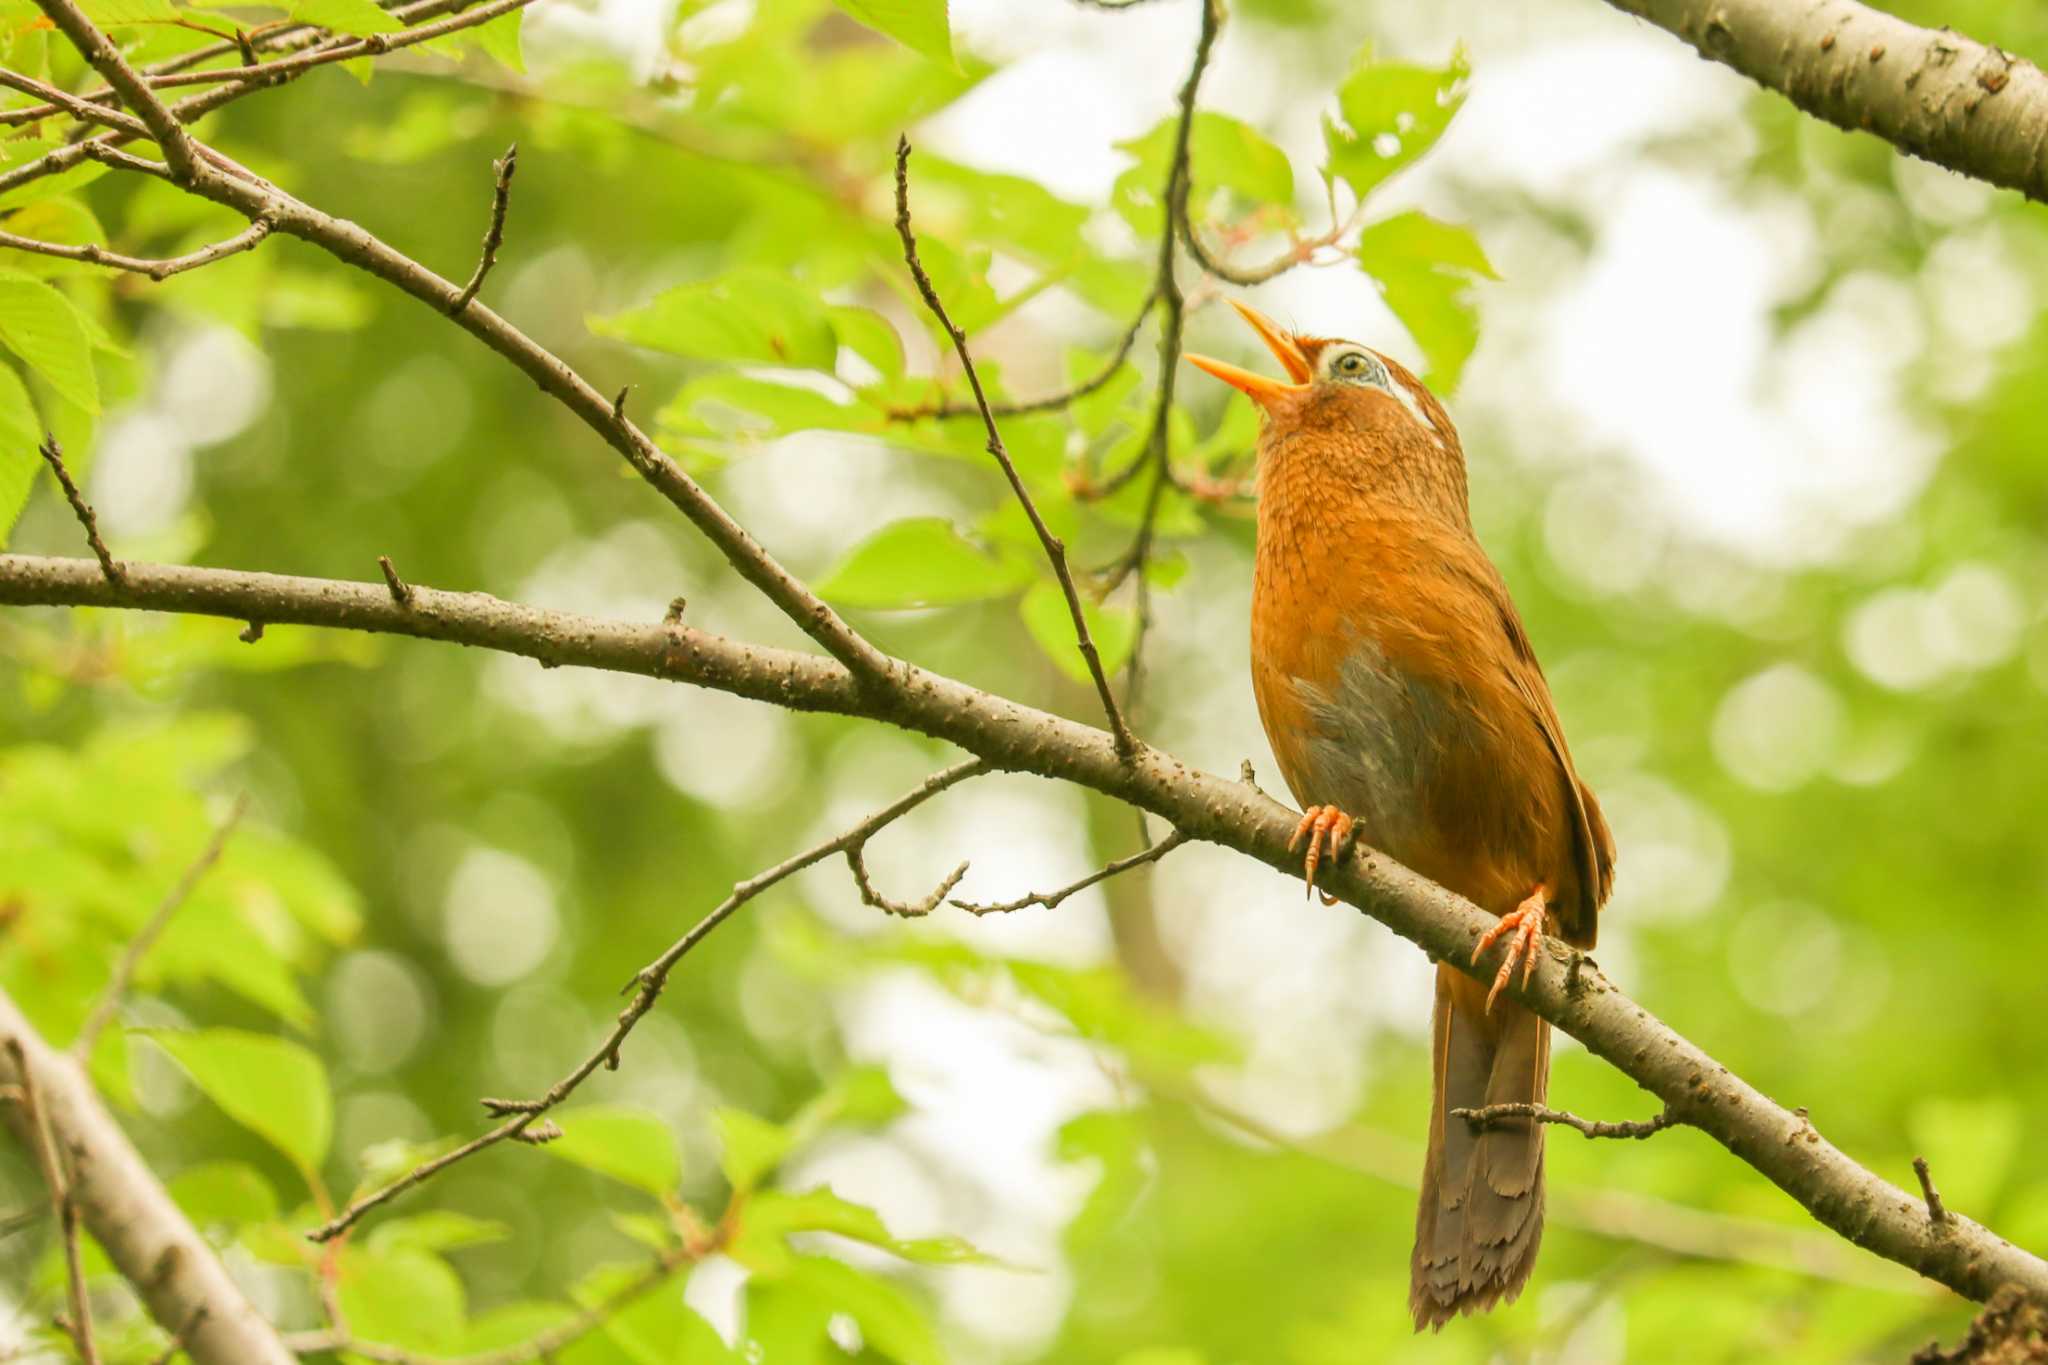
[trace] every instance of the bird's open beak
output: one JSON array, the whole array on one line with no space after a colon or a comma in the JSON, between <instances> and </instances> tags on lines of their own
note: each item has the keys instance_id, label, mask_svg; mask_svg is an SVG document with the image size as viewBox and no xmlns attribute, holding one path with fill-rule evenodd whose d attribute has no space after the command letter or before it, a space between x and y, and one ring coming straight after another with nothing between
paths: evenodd
<instances>
[{"instance_id":1,"label":"bird's open beak","mask_svg":"<svg viewBox=\"0 0 2048 1365\"><path fill-rule=\"evenodd\" d=\"M1228 299L1230 303L1267 345L1285 369L1293 382L1283 382L1210 357L1190 353L1185 357L1189 362L1242 391L1270 412L1279 401L1296 394L1306 386L1312 374L1312 369L1300 346L1291 335L1260 312L1234 299Z\"/></svg>"}]
</instances>

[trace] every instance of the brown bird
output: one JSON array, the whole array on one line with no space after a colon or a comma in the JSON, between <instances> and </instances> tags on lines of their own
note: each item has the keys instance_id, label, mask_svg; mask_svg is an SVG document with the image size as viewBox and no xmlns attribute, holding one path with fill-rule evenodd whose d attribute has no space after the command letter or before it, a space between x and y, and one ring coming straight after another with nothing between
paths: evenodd
<instances>
[{"instance_id":1,"label":"brown bird","mask_svg":"<svg viewBox=\"0 0 2048 1365\"><path fill-rule=\"evenodd\" d=\"M1250 307L1234 304L1287 370L1287 383L1198 355L1188 360L1251 396L1266 412L1258 447L1258 517L1251 648L1252 681L1264 727L1286 781L1305 811L1294 838L1307 840L1305 871L1311 891L1320 859L1340 855L1353 834L1501 917L1475 948L1474 961L1500 936L1510 944L1489 990L1444 962L1437 965L1433 1025L1433 1106L1411 1264L1410 1306L1418 1331L1516 1297L1528 1278L1541 1237L1544 1201L1542 1124L1498 1119L1478 1133L1450 1110L1546 1099L1550 1027L1511 998L1496 999L1519 962L1526 980L1542 933L1590 948L1612 879L1614 843L1596 800L1576 774L1549 689L1503 580L1478 543L1469 518L1463 447L1445 409L1411 372L1384 355L1353 342L1288 333Z\"/></svg>"}]
</instances>

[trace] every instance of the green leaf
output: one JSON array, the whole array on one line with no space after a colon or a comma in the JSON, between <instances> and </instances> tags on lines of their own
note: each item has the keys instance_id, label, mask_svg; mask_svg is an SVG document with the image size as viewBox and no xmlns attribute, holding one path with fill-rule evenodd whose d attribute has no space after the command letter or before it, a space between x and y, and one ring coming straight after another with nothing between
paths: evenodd
<instances>
[{"instance_id":1,"label":"green leaf","mask_svg":"<svg viewBox=\"0 0 2048 1365\"><path fill-rule=\"evenodd\" d=\"M721 1142L721 1167L736 1194L750 1191L785 1158L794 1145L794 1137L786 1128L741 1110L723 1107L714 1112L713 1121Z\"/></svg>"},{"instance_id":2,"label":"green leaf","mask_svg":"<svg viewBox=\"0 0 2048 1365\"><path fill-rule=\"evenodd\" d=\"M1020 613L1033 639L1062 673L1078 683L1092 685L1092 678L1078 643L1067 601L1059 585L1051 579L1040 579L1020 600ZM1082 612L1106 674L1113 676L1128 658L1136 636L1136 613L1128 609L1102 607L1083 597Z\"/></svg>"},{"instance_id":3,"label":"green leaf","mask_svg":"<svg viewBox=\"0 0 2048 1365\"><path fill-rule=\"evenodd\" d=\"M502 1222L474 1217L457 1211L443 1209L381 1222L370 1233L365 1244L373 1251L382 1252L403 1248L427 1252L438 1252L503 1241L511 1235L511 1227Z\"/></svg>"},{"instance_id":4,"label":"green leaf","mask_svg":"<svg viewBox=\"0 0 2048 1365\"><path fill-rule=\"evenodd\" d=\"M681 1152L670 1124L652 1113L620 1106L590 1106L557 1116L564 1135L545 1144L542 1150L660 1197L674 1192L681 1179Z\"/></svg>"},{"instance_id":5,"label":"green leaf","mask_svg":"<svg viewBox=\"0 0 2048 1365\"><path fill-rule=\"evenodd\" d=\"M1368 49L1337 91L1338 116L1323 118L1328 174L1345 180L1361 200L1388 177L1419 159L1434 145L1462 103L1469 65L1462 50L1454 53L1450 63L1442 69L1373 60Z\"/></svg>"},{"instance_id":6,"label":"green leaf","mask_svg":"<svg viewBox=\"0 0 2048 1365\"><path fill-rule=\"evenodd\" d=\"M414 1350L443 1351L459 1340L466 1308L462 1283L450 1266L438 1256L404 1245L379 1250L366 1246L349 1246L340 1252L337 1290L343 1314L351 1330L364 1338Z\"/></svg>"},{"instance_id":7,"label":"green leaf","mask_svg":"<svg viewBox=\"0 0 2048 1365\"><path fill-rule=\"evenodd\" d=\"M835 1260L819 1257L800 1257L782 1281L806 1297L852 1317L859 1326L866 1346L901 1365L943 1365L945 1357L927 1311L909 1293L895 1284Z\"/></svg>"},{"instance_id":8,"label":"green leaf","mask_svg":"<svg viewBox=\"0 0 2048 1365\"><path fill-rule=\"evenodd\" d=\"M886 1069L876 1064L850 1067L838 1075L829 1087L807 1104L790 1125L799 1143L808 1142L826 1127L837 1124L874 1128L890 1123L908 1110L908 1106L894 1085Z\"/></svg>"},{"instance_id":9,"label":"green leaf","mask_svg":"<svg viewBox=\"0 0 2048 1365\"><path fill-rule=\"evenodd\" d=\"M951 66L954 62L948 19L947 0L835 0L840 9L863 24L897 40L905 46L935 61Z\"/></svg>"},{"instance_id":10,"label":"green leaf","mask_svg":"<svg viewBox=\"0 0 2048 1365\"><path fill-rule=\"evenodd\" d=\"M886 1250L903 1259L922 1264L1000 1264L959 1237L904 1239L893 1236L876 1210L846 1200L825 1186L799 1194L770 1191L756 1192L745 1205L740 1230L730 1250L735 1259L762 1273L781 1274L794 1260L783 1239L796 1232L829 1232Z\"/></svg>"},{"instance_id":11,"label":"green leaf","mask_svg":"<svg viewBox=\"0 0 2048 1365\"><path fill-rule=\"evenodd\" d=\"M38 473L45 467L36 450L43 434L31 397L13 367L0 362L0 548L4 548L9 534L32 490Z\"/></svg>"},{"instance_id":12,"label":"green leaf","mask_svg":"<svg viewBox=\"0 0 2048 1365\"><path fill-rule=\"evenodd\" d=\"M80 0L80 7L95 24L103 28L149 23L172 23L180 16L169 0Z\"/></svg>"},{"instance_id":13,"label":"green leaf","mask_svg":"<svg viewBox=\"0 0 2048 1365\"><path fill-rule=\"evenodd\" d=\"M827 307L809 291L768 270L745 269L718 278L672 287L643 307L588 320L592 331L652 349L692 358L735 364L760 363L832 371L839 347Z\"/></svg>"},{"instance_id":14,"label":"green leaf","mask_svg":"<svg viewBox=\"0 0 2048 1365\"><path fill-rule=\"evenodd\" d=\"M743 1358L729 1349L709 1322L686 1304L680 1292L657 1292L639 1295L623 1307L604 1314L602 1336L588 1337L561 1352L562 1365L609 1365L618 1360L635 1365L739 1365ZM645 1277L646 1265L604 1265L577 1282L570 1296L587 1309L614 1301L633 1283Z\"/></svg>"},{"instance_id":15,"label":"green leaf","mask_svg":"<svg viewBox=\"0 0 2048 1365\"><path fill-rule=\"evenodd\" d=\"M370 0L298 0L292 7L292 15L296 21L359 36L399 31L405 28L405 24Z\"/></svg>"},{"instance_id":16,"label":"green leaf","mask_svg":"<svg viewBox=\"0 0 2048 1365\"><path fill-rule=\"evenodd\" d=\"M318 1057L304 1047L281 1038L233 1029L218 1028L192 1032L160 1029L138 1031L169 1054L189 1076L196 1087L228 1115L277 1147L311 1180L328 1153L332 1127L332 1103L325 1069Z\"/></svg>"},{"instance_id":17,"label":"green leaf","mask_svg":"<svg viewBox=\"0 0 2048 1365\"><path fill-rule=\"evenodd\" d=\"M857 607L896 608L953 604L1007 595L1028 584L1032 567L1020 556L996 558L963 540L944 518L929 517L895 521L861 544L818 588L825 597Z\"/></svg>"},{"instance_id":18,"label":"green leaf","mask_svg":"<svg viewBox=\"0 0 2048 1365\"><path fill-rule=\"evenodd\" d=\"M53 287L14 271L0 272L0 342L28 363L60 395L88 413L99 412L98 382L92 366L90 336L73 306Z\"/></svg>"},{"instance_id":19,"label":"green leaf","mask_svg":"<svg viewBox=\"0 0 2048 1365\"><path fill-rule=\"evenodd\" d=\"M1294 215L1294 179L1287 155L1250 125L1226 115L1201 110L1190 128L1190 210L1199 217L1257 209L1276 209L1289 221ZM1120 174L1112 189L1112 204L1141 237L1156 238L1164 224L1163 191L1177 133L1177 117L1161 121L1141 138L1117 144L1118 149L1135 157L1137 162Z\"/></svg>"},{"instance_id":20,"label":"green leaf","mask_svg":"<svg viewBox=\"0 0 2048 1365\"><path fill-rule=\"evenodd\" d=\"M1428 366L1425 381L1441 395L1453 390L1478 339L1477 315L1467 296L1474 278L1498 279L1475 236L1468 229L1446 224L1417 211L1408 211L1365 228L1356 250L1361 267L1380 282L1387 302L1422 350Z\"/></svg>"},{"instance_id":21,"label":"green leaf","mask_svg":"<svg viewBox=\"0 0 2048 1365\"><path fill-rule=\"evenodd\" d=\"M187 1168L168 1182L168 1192L181 1211L197 1225L221 1224L237 1228L274 1219L280 1210L277 1195L262 1174L244 1162L218 1161Z\"/></svg>"},{"instance_id":22,"label":"green leaf","mask_svg":"<svg viewBox=\"0 0 2048 1365\"><path fill-rule=\"evenodd\" d=\"M828 309L828 317L837 334L839 342L871 365L886 379L901 378L905 361L901 338L893 324L879 314L868 309L848 306L836 306Z\"/></svg>"}]
</instances>

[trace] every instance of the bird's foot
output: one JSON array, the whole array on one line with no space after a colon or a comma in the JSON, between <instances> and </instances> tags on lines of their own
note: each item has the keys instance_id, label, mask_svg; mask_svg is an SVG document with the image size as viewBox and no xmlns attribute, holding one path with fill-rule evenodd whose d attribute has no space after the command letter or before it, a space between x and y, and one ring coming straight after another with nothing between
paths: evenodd
<instances>
[{"instance_id":1,"label":"bird's foot","mask_svg":"<svg viewBox=\"0 0 2048 1365\"><path fill-rule=\"evenodd\" d=\"M1334 863L1348 847L1355 828L1355 821L1338 807L1331 805L1315 805L1305 810L1290 840L1289 851L1293 851L1306 834L1305 875L1308 891L1314 894L1317 868L1325 855ZM1323 895L1325 905L1335 903L1335 897Z\"/></svg>"},{"instance_id":2,"label":"bird's foot","mask_svg":"<svg viewBox=\"0 0 2048 1365\"><path fill-rule=\"evenodd\" d=\"M1545 931L1547 920L1547 888L1539 883L1527 898L1514 909L1503 915L1481 936L1471 958L1475 963L1499 938L1509 937L1507 949L1487 997L1486 1008L1490 1012L1498 995L1510 979L1517 964L1522 966L1522 985L1526 985L1533 971L1538 943Z\"/></svg>"}]
</instances>

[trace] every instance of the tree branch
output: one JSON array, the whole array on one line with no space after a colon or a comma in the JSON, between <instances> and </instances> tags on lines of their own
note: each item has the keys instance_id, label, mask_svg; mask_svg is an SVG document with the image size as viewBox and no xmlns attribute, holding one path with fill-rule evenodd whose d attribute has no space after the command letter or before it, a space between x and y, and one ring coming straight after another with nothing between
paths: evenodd
<instances>
[{"instance_id":1,"label":"tree branch","mask_svg":"<svg viewBox=\"0 0 2048 1365\"><path fill-rule=\"evenodd\" d=\"M78 1207L72 1196L72 1183L47 1105L42 1096L21 1039L9 1036L0 1050L4 1052L15 1075L15 1100L22 1112L22 1125L30 1131L26 1140L44 1177L61 1245L70 1315L63 1325L85 1365L98 1365L99 1357L94 1335L78 1235Z\"/></svg>"},{"instance_id":2,"label":"tree branch","mask_svg":"<svg viewBox=\"0 0 2048 1365\"><path fill-rule=\"evenodd\" d=\"M1589 1139L1600 1138L1645 1139L1682 1122L1669 1105L1652 1119L1641 1121L1596 1121L1536 1103L1512 1102L1487 1105L1479 1108L1457 1108L1449 1111L1450 1115L1465 1120L1475 1133L1518 1120L1571 1127Z\"/></svg>"},{"instance_id":3,"label":"tree branch","mask_svg":"<svg viewBox=\"0 0 2048 1365\"><path fill-rule=\"evenodd\" d=\"M259 219L242 231L222 241L177 257L161 259L139 258L112 252L93 244L74 246L53 243L0 231L0 247L110 267L144 275L156 282L254 248L270 234L270 224Z\"/></svg>"},{"instance_id":4,"label":"tree branch","mask_svg":"<svg viewBox=\"0 0 2048 1365\"><path fill-rule=\"evenodd\" d=\"M1847 130L1872 132L1907 153L2037 200L2048 201L2048 79L2034 64L1951 31L1924 29L1851 0L1607 0L1616 8L1664 28L1693 46L1704 58L1722 63L1787 98L1802 111Z\"/></svg>"},{"instance_id":5,"label":"tree branch","mask_svg":"<svg viewBox=\"0 0 2048 1365\"><path fill-rule=\"evenodd\" d=\"M985 426L987 451L994 457L1036 533L1062 591L1077 640L1120 754L1130 756L1138 747L1116 699L1095 644L1070 571L1064 543L1049 530L1006 450L962 332L952 321L919 257L910 215L908 166L912 148L906 136L898 139L895 177L896 229L903 246L905 260L924 303L951 340ZM1162 382L1170 393L1170 380L1162 378ZM943 899L943 890L931 903Z\"/></svg>"},{"instance_id":6,"label":"tree branch","mask_svg":"<svg viewBox=\"0 0 2048 1365\"><path fill-rule=\"evenodd\" d=\"M957 908L977 916L1012 912L1032 906L1055 908L1075 894L1138 866L1155 862L1185 842L1185 837L1177 829L1158 842L1139 852L1111 862L1096 871L1051 892L1032 893L1012 901L997 903L978 903L956 900L950 902Z\"/></svg>"},{"instance_id":7,"label":"tree branch","mask_svg":"<svg viewBox=\"0 0 2048 1365\"><path fill-rule=\"evenodd\" d=\"M46 1044L4 991L0 995L0 1087L33 1085L39 1112L49 1123L58 1150L75 1154L70 1197L82 1221L166 1332L182 1335L184 1349L198 1365L295 1365L295 1359L267 1321L243 1295L209 1245L189 1223L98 1100L82 1068ZM17 1138L32 1150L35 1140L23 1105L0 1105L0 1113Z\"/></svg>"},{"instance_id":8,"label":"tree branch","mask_svg":"<svg viewBox=\"0 0 2048 1365\"><path fill-rule=\"evenodd\" d=\"M451 311L459 313L475 298L487 276L496 265L498 252L502 245L509 204L510 185L517 166L517 146L516 142L494 163L495 181L492 208L478 264Z\"/></svg>"},{"instance_id":9,"label":"tree branch","mask_svg":"<svg viewBox=\"0 0 2048 1365\"><path fill-rule=\"evenodd\" d=\"M63 459L61 447L54 435L48 435L37 450L51 469L86 536L89 545L107 582L116 587L123 585L123 566L113 557L99 534L96 513L73 480Z\"/></svg>"},{"instance_id":10,"label":"tree branch","mask_svg":"<svg viewBox=\"0 0 2048 1365\"><path fill-rule=\"evenodd\" d=\"M35 0L48 19L87 60L116 95L139 117L162 151L173 178L182 184L191 181L199 163L190 134L179 120L130 65L104 33L70 0Z\"/></svg>"},{"instance_id":11,"label":"tree branch","mask_svg":"<svg viewBox=\"0 0 2048 1365\"><path fill-rule=\"evenodd\" d=\"M126 588L114 589L91 561L0 554L0 603L113 606L358 629L477 645L560 664L576 664L692 683L792 709L825 711L877 720L954 742L996 769L1029 772L1090 787L1165 819L1187 836L1233 848L1288 875L1299 875L1299 859L1286 851L1298 815L1244 784L1208 774L1150 748L1125 761L1108 734L904 663L890 689L863 686L845 667L814 656L727 640L680 625L624 623L518 606L485 595L446 593L416 586L411 608L398 607L384 585L129 563ZM1822 1137L1805 1116L1778 1105L1618 990L1590 959L1549 941L1527 985L1510 984L1508 993L1588 1047L1797 1200L1814 1218L1855 1244L1981 1301L2008 1280L2048 1303L2048 1263L1951 1210L1942 1228L1932 1226L1919 1199L1859 1165ZM1473 946L1495 917L1372 850L1355 848L1319 875L1319 885L1477 980L1493 962L1472 963Z\"/></svg>"},{"instance_id":12,"label":"tree branch","mask_svg":"<svg viewBox=\"0 0 2048 1365\"><path fill-rule=\"evenodd\" d=\"M616 1070L623 1041L658 999L674 966L744 904L797 872L839 852L858 849L872 834L948 788L988 771L988 765L974 758L935 773L918 787L834 837L736 885L730 895L657 958L640 970L629 985L635 995L595 1051L536 1100L483 1099L485 1109L509 1120L453 1150L422 1162L392 1181L360 1197L308 1236L316 1242L327 1242L340 1235L369 1212L455 1164L506 1140L531 1140L534 1124L549 1110L559 1105L601 1066Z\"/></svg>"}]
</instances>

